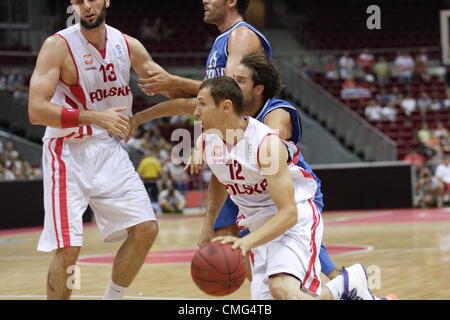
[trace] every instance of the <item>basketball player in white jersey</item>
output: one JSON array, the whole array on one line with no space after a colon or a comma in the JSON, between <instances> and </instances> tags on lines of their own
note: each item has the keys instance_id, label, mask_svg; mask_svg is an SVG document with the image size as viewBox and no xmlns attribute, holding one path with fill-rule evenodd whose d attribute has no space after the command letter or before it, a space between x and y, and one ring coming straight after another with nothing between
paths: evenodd
<instances>
[{"instance_id":1,"label":"basketball player in white jersey","mask_svg":"<svg viewBox=\"0 0 450 320\"><path fill-rule=\"evenodd\" d=\"M205 81L201 86L197 97L199 102L195 114L202 122L204 132L199 138L196 144L213 174L210 183L219 185L212 194L209 190L207 210L213 211L216 216L221 207L209 204L211 198L224 202L228 194L240 209L239 225L250 229L250 234L242 238L231 236L218 237L213 240L233 244L233 248L240 248L244 256L251 250L254 256L252 263L253 280L251 287L252 299L363 299L372 300L376 299L369 290L365 271L362 265L357 264L347 268L343 273L326 284L326 288L322 290L320 276L320 264L318 254L322 239L323 223L317 208L313 200L317 185L312 176L305 170L295 164L299 149L292 143L280 139L272 129L253 118L243 116L243 95L237 83L230 77L218 77Z\"/></svg>"},{"instance_id":2,"label":"basketball player in white jersey","mask_svg":"<svg viewBox=\"0 0 450 320\"><path fill-rule=\"evenodd\" d=\"M75 265L82 245L83 234L82 215L89 203L95 214L97 224L105 242L125 240L115 258L111 280L105 294L104 299L121 299L138 272L157 235L158 227L148 195L126 152L121 148L119 140L129 135L129 118L132 113L132 93L128 85L131 67L142 77L150 70L161 68L152 59L140 42L105 24L106 8L110 7L110 0L72 0L71 2L81 19L81 23L65 29L48 38L42 46L30 84L29 107L29 116L31 124L48 126L44 137L43 155L45 219L44 228L38 246L39 251L56 251L48 271L47 290L47 299L69 299L72 291L67 287L68 267Z\"/></svg>"}]
</instances>

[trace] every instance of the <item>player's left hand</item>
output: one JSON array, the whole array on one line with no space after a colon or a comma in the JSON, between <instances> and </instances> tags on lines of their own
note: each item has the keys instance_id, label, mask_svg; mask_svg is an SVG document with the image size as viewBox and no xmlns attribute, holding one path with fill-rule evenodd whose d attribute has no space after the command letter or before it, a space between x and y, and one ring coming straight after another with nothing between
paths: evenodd
<instances>
[{"instance_id":1,"label":"player's left hand","mask_svg":"<svg viewBox=\"0 0 450 320\"><path fill-rule=\"evenodd\" d=\"M161 68L161 69L153 71L147 71L148 78L140 78L138 85L145 94L149 95L153 95L158 93L169 92L173 86L173 82L172 75L168 73L168 72Z\"/></svg>"},{"instance_id":2,"label":"player's left hand","mask_svg":"<svg viewBox=\"0 0 450 320\"><path fill-rule=\"evenodd\" d=\"M232 236L220 236L213 239L211 240L214 241L219 241L223 244L230 243L232 243L232 249L237 249L238 247L241 251L243 256L245 257L246 255L252 248L245 237L244 238L240 238Z\"/></svg>"}]
</instances>

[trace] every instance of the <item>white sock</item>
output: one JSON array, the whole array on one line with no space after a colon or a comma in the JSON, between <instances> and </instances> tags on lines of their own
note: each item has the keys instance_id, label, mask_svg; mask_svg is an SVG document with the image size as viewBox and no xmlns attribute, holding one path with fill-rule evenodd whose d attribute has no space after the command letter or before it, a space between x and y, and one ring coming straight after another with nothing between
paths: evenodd
<instances>
[{"instance_id":1,"label":"white sock","mask_svg":"<svg viewBox=\"0 0 450 320\"><path fill-rule=\"evenodd\" d=\"M124 295L127 288L125 287L120 286L116 284L111 280L110 281L108 287L106 290L103 300L123 300Z\"/></svg>"},{"instance_id":2,"label":"white sock","mask_svg":"<svg viewBox=\"0 0 450 320\"><path fill-rule=\"evenodd\" d=\"M339 275L333 279L325 284L325 285L329 290L334 300L340 300L341 297L344 290L344 279L342 275Z\"/></svg>"}]
</instances>

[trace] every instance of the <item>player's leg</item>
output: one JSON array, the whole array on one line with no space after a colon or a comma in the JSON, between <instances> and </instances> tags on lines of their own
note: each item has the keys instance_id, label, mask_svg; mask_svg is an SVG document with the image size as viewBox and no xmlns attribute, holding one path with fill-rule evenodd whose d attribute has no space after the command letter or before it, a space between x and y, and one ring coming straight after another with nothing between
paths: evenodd
<instances>
[{"instance_id":1,"label":"player's leg","mask_svg":"<svg viewBox=\"0 0 450 320\"><path fill-rule=\"evenodd\" d=\"M156 221L147 221L127 229L128 233L128 238L122 245L116 255L114 262L112 273L112 282L122 287L128 287L136 276L144 261L158 233L158 225Z\"/></svg>"},{"instance_id":2,"label":"player's leg","mask_svg":"<svg viewBox=\"0 0 450 320\"><path fill-rule=\"evenodd\" d=\"M52 300L66 300L70 299L72 291L67 284L68 277L71 276L71 272L67 272L70 266L75 266L80 252L81 247L68 247L66 248L57 249L51 263L48 271L47 280L47 299Z\"/></svg>"},{"instance_id":3,"label":"player's leg","mask_svg":"<svg viewBox=\"0 0 450 320\"><path fill-rule=\"evenodd\" d=\"M329 256L326 248L322 243L319 254L319 258L321 266L321 269L322 273L326 275L330 280L334 278L339 275L339 271Z\"/></svg>"},{"instance_id":4,"label":"player's leg","mask_svg":"<svg viewBox=\"0 0 450 320\"><path fill-rule=\"evenodd\" d=\"M99 165L97 172L97 183L101 186L96 193L91 196L90 204L95 214L97 224L106 242L125 240L115 257L110 284L105 293L104 299L123 299L126 288L130 285L140 269L158 233L158 226L149 196L139 176L136 172L125 150L118 143L112 142L108 144L97 146L96 156L101 155L102 159L96 160Z\"/></svg>"},{"instance_id":5,"label":"player's leg","mask_svg":"<svg viewBox=\"0 0 450 320\"><path fill-rule=\"evenodd\" d=\"M44 229L40 237L37 250L47 252L56 250L48 270L47 281L47 291L48 299L70 299L71 291L67 284L67 278L72 275L68 268L76 264L82 244L83 229L82 216L87 207L87 196L77 177L81 173L76 170L74 156L76 157L70 145L62 139L51 139L44 141L43 149L44 199L45 216Z\"/></svg>"}]
</instances>

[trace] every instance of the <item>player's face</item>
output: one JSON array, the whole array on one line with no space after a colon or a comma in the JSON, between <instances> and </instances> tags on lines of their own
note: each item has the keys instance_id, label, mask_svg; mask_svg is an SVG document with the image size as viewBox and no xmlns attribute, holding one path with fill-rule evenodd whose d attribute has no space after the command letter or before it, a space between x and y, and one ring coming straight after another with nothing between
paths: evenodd
<instances>
[{"instance_id":1,"label":"player's face","mask_svg":"<svg viewBox=\"0 0 450 320\"><path fill-rule=\"evenodd\" d=\"M227 9L227 0L203 0L204 10L204 22L210 24L217 24L217 22L221 20L226 15Z\"/></svg>"},{"instance_id":2,"label":"player's face","mask_svg":"<svg viewBox=\"0 0 450 320\"><path fill-rule=\"evenodd\" d=\"M214 128L218 128L218 119L222 119L219 111L219 107L216 106L214 101L210 93L210 88L203 88L198 94L197 98L198 100L198 104L194 114L196 118L198 118L202 123L202 128L205 130L213 129Z\"/></svg>"},{"instance_id":3,"label":"player's face","mask_svg":"<svg viewBox=\"0 0 450 320\"><path fill-rule=\"evenodd\" d=\"M84 28L89 29L94 29L98 27L105 21L106 17L106 8L108 8L110 4L110 0L72 0L72 3L77 13L80 17L80 23Z\"/></svg>"},{"instance_id":4,"label":"player's face","mask_svg":"<svg viewBox=\"0 0 450 320\"><path fill-rule=\"evenodd\" d=\"M249 68L241 64L236 68L236 72L232 75L234 79L240 88L243 94L244 100L244 111L252 106L255 100L255 95L256 95L254 83L252 76L253 76L253 71Z\"/></svg>"}]
</instances>

